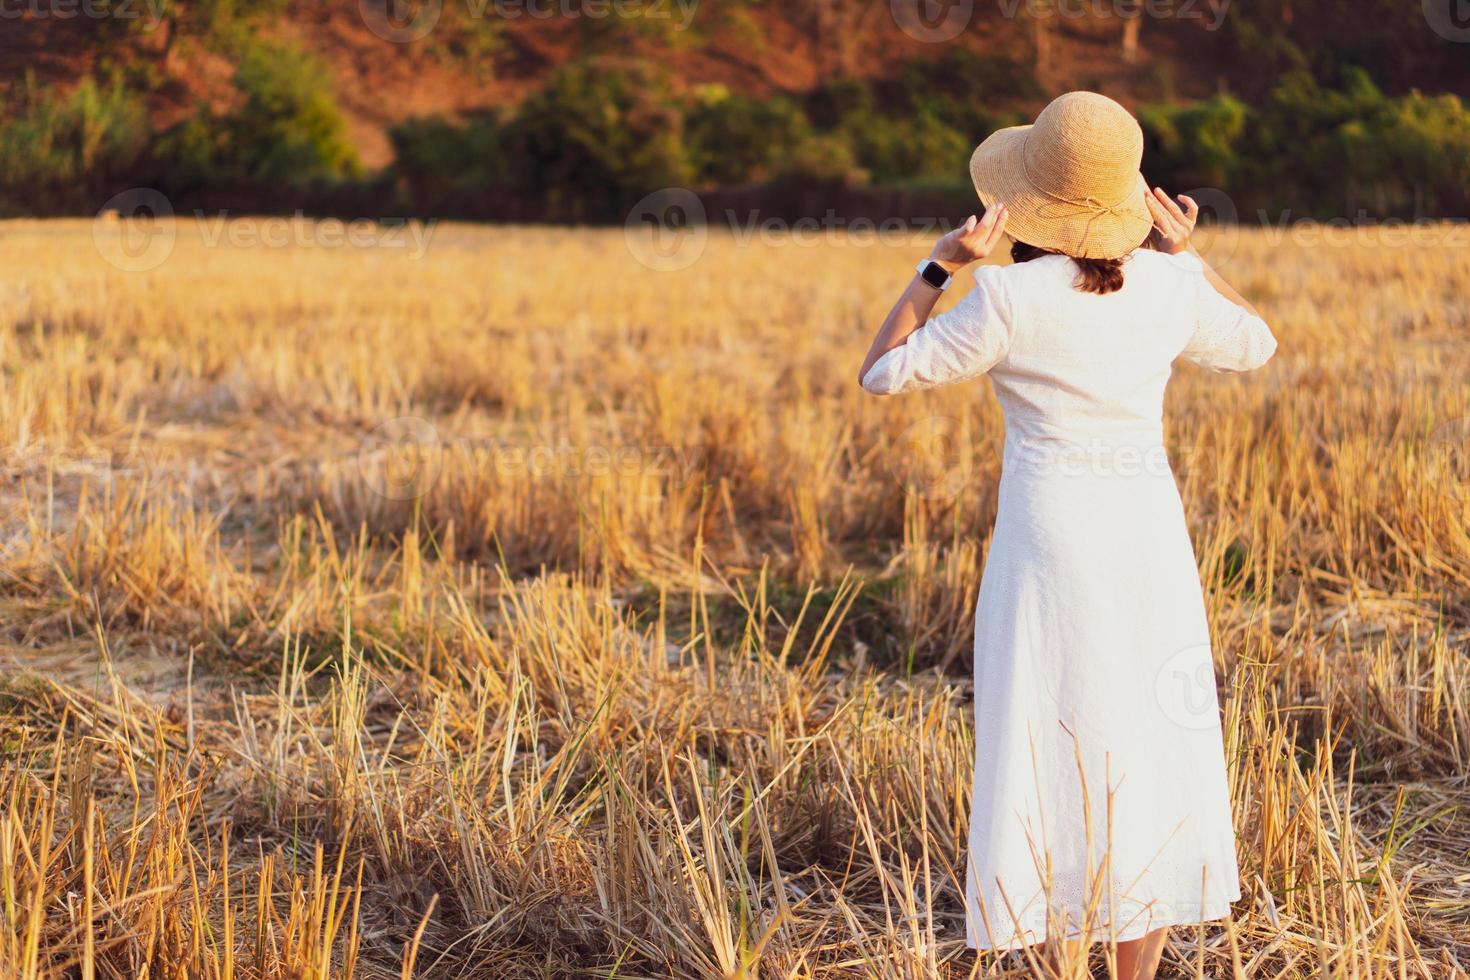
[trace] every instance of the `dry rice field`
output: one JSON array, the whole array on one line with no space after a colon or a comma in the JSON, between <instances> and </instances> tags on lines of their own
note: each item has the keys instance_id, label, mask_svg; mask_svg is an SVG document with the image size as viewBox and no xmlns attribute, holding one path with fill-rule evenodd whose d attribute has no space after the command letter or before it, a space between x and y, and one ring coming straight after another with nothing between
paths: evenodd
<instances>
[{"instance_id":1,"label":"dry rice field","mask_svg":"<svg viewBox=\"0 0 1470 980\"><path fill-rule=\"evenodd\" d=\"M866 397L853 378L871 333L928 241L786 241L715 234L687 268L658 272L637 262L621 231L435 227L424 250L343 241L309 224L273 242L179 218L167 259L145 269L108 251L131 223L8 222L0 234L0 976L106 978L939 977L1106 976L1105 950L1061 966L965 951L960 899L971 762L969 623L996 503L1002 418L985 384L889 399ZM1470 952L1470 250L1456 241L1310 240L1258 231L1215 237L1216 260L1275 326L1281 350L1263 372L1230 378L1180 366L1170 391L1170 440L1211 611L1243 879L1232 923L1174 931L1164 977L1465 977Z\"/></svg>"}]
</instances>

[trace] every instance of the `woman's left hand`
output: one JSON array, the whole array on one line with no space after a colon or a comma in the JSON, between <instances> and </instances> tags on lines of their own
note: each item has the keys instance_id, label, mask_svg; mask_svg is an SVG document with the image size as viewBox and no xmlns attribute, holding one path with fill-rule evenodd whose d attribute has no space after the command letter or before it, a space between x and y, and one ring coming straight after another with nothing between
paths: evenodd
<instances>
[{"instance_id":1,"label":"woman's left hand","mask_svg":"<svg viewBox=\"0 0 1470 980\"><path fill-rule=\"evenodd\" d=\"M973 215L968 218L965 224L952 230L938 241L929 258L952 273L972 262L986 258L1002 239L1007 216L1005 205L1000 205L987 210L982 220Z\"/></svg>"},{"instance_id":2,"label":"woman's left hand","mask_svg":"<svg viewBox=\"0 0 1470 980\"><path fill-rule=\"evenodd\" d=\"M1196 202L1188 196L1180 195L1178 201L1184 205L1183 209L1161 188L1155 188L1152 193L1144 196L1154 222L1154 226L1151 235L1155 249L1170 254L1177 254L1191 250L1190 238L1198 221L1199 208Z\"/></svg>"}]
</instances>

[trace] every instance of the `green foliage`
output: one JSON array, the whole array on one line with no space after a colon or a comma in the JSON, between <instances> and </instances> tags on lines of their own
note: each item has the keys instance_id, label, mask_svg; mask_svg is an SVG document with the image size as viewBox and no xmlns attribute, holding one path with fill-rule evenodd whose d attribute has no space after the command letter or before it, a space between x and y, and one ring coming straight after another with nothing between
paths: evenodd
<instances>
[{"instance_id":1,"label":"green foliage","mask_svg":"<svg viewBox=\"0 0 1470 980\"><path fill-rule=\"evenodd\" d=\"M324 64L293 46L262 41L252 26L258 10L276 9L286 0L203 0L162 9L185 36L205 37L236 62L236 98L228 112L200 109L163 133L151 135L141 94L162 85L146 60L107 59L106 84L89 78L62 94L27 83L0 129L0 176L9 201L38 208L94 206L103 189L152 184L172 194L248 193L357 194L362 201L393 186L405 208L561 220L615 220L635 198L661 187L844 186L964 187L968 153L992 130L1022 122L1045 98L1029 68L953 45L913 61L891 78L834 78L811 92L754 97L711 84L683 92L647 63L593 59L565 64L514 110L403 122L390 131L396 163L366 182ZM1254 53L1282 73L1250 91L1181 104L1167 101L1138 110L1147 141L1144 169L1152 181L1179 190L1210 186L1231 195L1243 220L1259 209L1323 218L1452 216L1470 214L1470 113L1459 97L1385 91L1368 72L1327 57L1294 28L1284 0L1263 0L1264 7L1232 16L1227 48ZM442 32L456 44L472 36L495 48L499 24L477 34ZM1303 9L1324 10L1339 0L1300 0ZM1367 38L1376 65L1387 57ZM608 24L582 26L596 35ZM467 47L453 57L479 57Z\"/></svg>"},{"instance_id":2,"label":"green foliage","mask_svg":"<svg viewBox=\"0 0 1470 980\"><path fill-rule=\"evenodd\" d=\"M722 87L708 87L688 111L685 120L685 135L696 180L705 185L730 185L769 179L786 168L793 149L810 141L813 136L811 125L800 108L788 98L779 96L764 100L730 94Z\"/></svg>"},{"instance_id":3,"label":"green foliage","mask_svg":"<svg viewBox=\"0 0 1470 980\"><path fill-rule=\"evenodd\" d=\"M1232 184L1238 173L1240 153L1250 117L1250 108L1228 95L1219 95L1205 101L1181 105L1161 105L1142 108L1138 114L1148 142L1146 161L1155 181L1173 187L1204 186L1226 188Z\"/></svg>"},{"instance_id":4,"label":"green foliage","mask_svg":"<svg viewBox=\"0 0 1470 980\"><path fill-rule=\"evenodd\" d=\"M233 81L245 101L229 118L234 158L246 178L259 183L290 183L313 179L349 176L358 173L360 168L342 116L332 96L330 75L316 59L294 47L259 44L251 45L238 67Z\"/></svg>"},{"instance_id":5,"label":"green foliage","mask_svg":"<svg viewBox=\"0 0 1470 980\"><path fill-rule=\"evenodd\" d=\"M107 0L115 6L124 6L136 16L128 18L103 18L102 22L113 22L135 32L165 31L166 43L171 48L181 39L188 39L234 60L253 43L257 25L281 15L289 5L289 0L142 0Z\"/></svg>"},{"instance_id":6,"label":"green foliage","mask_svg":"<svg viewBox=\"0 0 1470 980\"><path fill-rule=\"evenodd\" d=\"M878 114L877 100L872 86L855 78L843 78L826 83L809 93L806 100L808 115L815 125L824 130L831 130L843 125L845 121L872 118Z\"/></svg>"},{"instance_id":7,"label":"green foliage","mask_svg":"<svg viewBox=\"0 0 1470 980\"><path fill-rule=\"evenodd\" d=\"M1045 94L1030 70L1007 58L982 55L964 48L948 47L939 57L918 59L909 64L899 81L903 107L909 115L925 115L959 133L967 143L973 144L995 129L1022 121L1013 113L998 112L996 107L1044 101Z\"/></svg>"},{"instance_id":8,"label":"green foliage","mask_svg":"<svg viewBox=\"0 0 1470 980\"><path fill-rule=\"evenodd\" d=\"M474 116L463 124L455 124L440 118L413 119L394 127L390 132L398 173L411 182L423 184L434 181L449 180L452 186L484 187L505 184L509 173L504 152L502 131L497 117L492 114Z\"/></svg>"},{"instance_id":9,"label":"green foliage","mask_svg":"<svg viewBox=\"0 0 1470 980\"><path fill-rule=\"evenodd\" d=\"M496 58L507 49L505 19L493 16L472 16L470 6L448 3L442 6L439 20L435 28L420 42L428 54L441 64L465 68L477 78L493 78Z\"/></svg>"},{"instance_id":10,"label":"green foliage","mask_svg":"<svg viewBox=\"0 0 1470 980\"><path fill-rule=\"evenodd\" d=\"M168 184L179 190L221 184L290 187L360 176L362 171L340 111L332 97L330 75L316 59L294 47L256 42L247 46L233 79L242 99L238 107L222 116L205 109L184 121L160 139L159 156L168 174Z\"/></svg>"},{"instance_id":11,"label":"green foliage","mask_svg":"<svg viewBox=\"0 0 1470 980\"><path fill-rule=\"evenodd\" d=\"M893 182L963 176L974 142L927 110L910 117L873 116L865 118L849 117L840 130L855 148L857 159L877 182Z\"/></svg>"},{"instance_id":12,"label":"green foliage","mask_svg":"<svg viewBox=\"0 0 1470 980\"><path fill-rule=\"evenodd\" d=\"M18 115L0 126L0 176L7 196L33 205L39 200L83 197L89 200L111 179L127 172L139 160L147 139L146 114L141 99L119 84L102 86L87 77L67 95L40 89L28 76Z\"/></svg>"},{"instance_id":13,"label":"green foliage","mask_svg":"<svg viewBox=\"0 0 1470 980\"><path fill-rule=\"evenodd\" d=\"M682 116L663 77L648 69L607 68L595 63L571 65L558 70L543 88L529 97L504 129L506 156L515 164L514 184L544 200L552 217L574 219L619 208L626 199L659 187L688 184L694 176L683 139Z\"/></svg>"},{"instance_id":14,"label":"green foliage","mask_svg":"<svg viewBox=\"0 0 1470 980\"><path fill-rule=\"evenodd\" d=\"M870 84L848 78L827 84L808 96L809 113L819 127L836 135L851 146L858 164L876 181L885 183L937 180L962 181L969 152L985 136L996 129L1023 121L1019 113L1002 111L997 107L1041 99L1042 93L1030 71L1007 59L982 55L953 46L935 57L914 60L897 78Z\"/></svg>"},{"instance_id":15,"label":"green foliage","mask_svg":"<svg viewBox=\"0 0 1470 980\"><path fill-rule=\"evenodd\" d=\"M1219 62L1233 67L1231 84L1251 102L1261 101L1279 78L1301 71L1323 80L1338 80L1346 66L1358 66L1393 93L1404 94L1412 85L1462 89L1469 63L1462 46L1440 36L1434 28L1432 9L1452 24L1457 0L1436 0L1429 4L1404 0L1253 0L1249 3L1232 3L1221 22Z\"/></svg>"},{"instance_id":16,"label":"green foliage","mask_svg":"<svg viewBox=\"0 0 1470 980\"><path fill-rule=\"evenodd\" d=\"M1464 214L1470 182L1470 113L1455 95L1427 97L1416 92L1397 98L1384 94L1364 71L1344 70L1339 86L1327 89L1303 71L1284 77L1258 107L1251 108L1225 95L1194 104L1147 107L1138 113L1148 138L1145 168L1154 182L1181 189L1206 186L1225 190L1241 203L1297 216L1356 218L1360 209L1369 218Z\"/></svg>"},{"instance_id":17,"label":"green foliage","mask_svg":"<svg viewBox=\"0 0 1470 980\"><path fill-rule=\"evenodd\" d=\"M708 188L759 183L925 185L963 184L968 153L991 130L1022 121L1014 112L995 108L1040 94L1023 68L957 50L914 64L895 79L866 82L850 79L829 82L798 102L787 94L758 99L709 85L679 99L657 74L583 64L568 67L506 120L486 116L461 125L422 121L395 130L399 175L414 187L502 188L539 203L549 218L608 218L634 197L660 187L691 183ZM1193 103L1144 106L1138 113L1148 141L1144 167L1151 180L1178 190L1212 186L1232 196L1243 220L1259 207L1318 217L1451 215L1465 212L1470 181L1470 116L1455 96L1385 95L1363 71L1344 70L1336 87L1323 87L1307 72L1290 73L1255 106L1226 94Z\"/></svg>"},{"instance_id":18,"label":"green foliage","mask_svg":"<svg viewBox=\"0 0 1470 980\"><path fill-rule=\"evenodd\" d=\"M1260 137L1271 140L1270 148L1287 155L1293 164L1287 184L1302 208L1317 211L1339 209L1348 216L1361 209L1373 215L1414 215L1463 208L1470 179L1470 114L1455 95L1427 97L1415 92L1396 99L1383 94L1364 71L1346 71L1340 88L1328 91L1303 75L1289 79L1273 92L1262 112L1266 122Z\"/></svg>"},{"instance_id":19,"label":"green foliage","mask_svg":"<svg viewBox=\"0 0 1470 980\"><path fill-rule=\"evenodd\" d=\"M779 182L802 184L849 185L867 182L868 174L861 167L850 143L839 133L817 134L791 147L783 155L781 169L777 175Z\"/></svg>"}]
</instances>

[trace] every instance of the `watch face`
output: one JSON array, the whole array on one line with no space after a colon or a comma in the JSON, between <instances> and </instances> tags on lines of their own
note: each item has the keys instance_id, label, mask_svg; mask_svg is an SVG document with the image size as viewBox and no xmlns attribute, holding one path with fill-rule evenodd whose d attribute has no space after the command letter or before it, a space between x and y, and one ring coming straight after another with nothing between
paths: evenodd
<instances>
[{"instance_id":1,"label":"watch face","mask_svg":"<svg viewBox=\"0 0 1470 980\"><path fill-rule=\"evenodd\" d=\"M950 277L944 269L935 262L929 262L924 266L921 276L925 282L937 288L943 288L947 283Z\"/></svg>"}]
</instances>

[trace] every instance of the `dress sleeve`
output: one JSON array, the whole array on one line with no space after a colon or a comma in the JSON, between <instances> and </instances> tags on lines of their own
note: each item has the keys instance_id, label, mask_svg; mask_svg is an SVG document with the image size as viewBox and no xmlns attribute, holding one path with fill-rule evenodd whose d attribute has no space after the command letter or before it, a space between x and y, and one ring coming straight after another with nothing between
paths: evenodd
<instances>
[{"instance_id":1,"label":"dress sleeve","mask_svg":"<svg viewBox=\"0 0 1470 980\"><path fill-rule=\"evenodd\" d=\"M933 316L910 335L904 343L881 356L862 379L862 387L871 394L886 395L945 385L974 378L988 371L1003 358L1009 345L1012 314L1001 266L982 266L974 273L978 284L949 311Z\"/></svg>"},{"instance_id":2,"label":"dress sleeve","mask_svg":"<svg viewBox=\"0 0 1470 980\"><path fill-rule=\"evenodd\" d=\"M1195 279L1196 319L1192 336L1180 354L1183 358L1210 370L1234 372L1248 371L1262 366L1275 352L1277 343L1267 323L1219 293L1205 276L1200 259L1186 253L1171 258L1186 262L1191 276Z\"/></svg>"}]
</instances>

